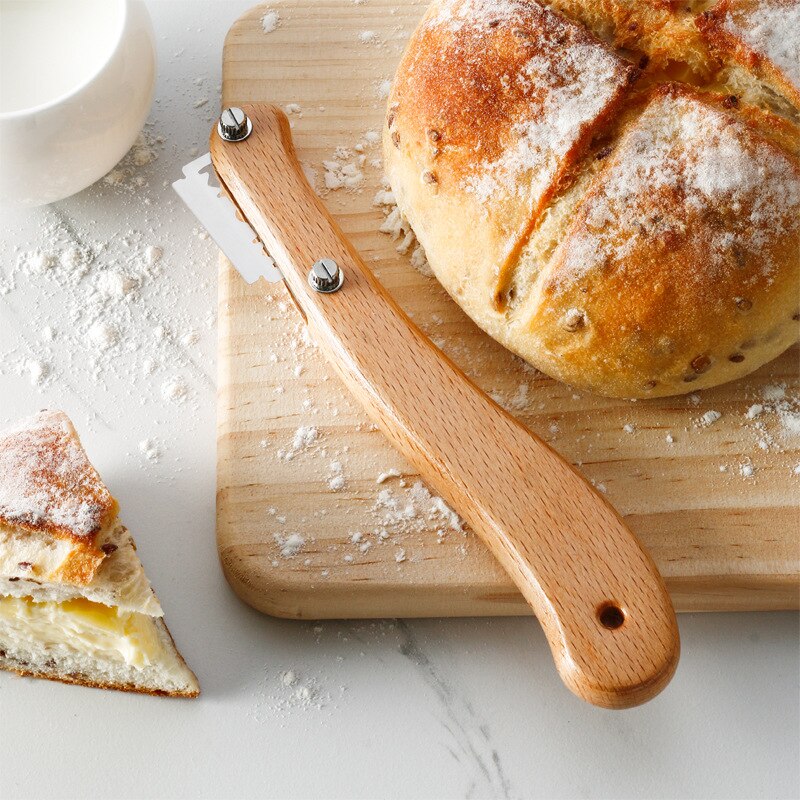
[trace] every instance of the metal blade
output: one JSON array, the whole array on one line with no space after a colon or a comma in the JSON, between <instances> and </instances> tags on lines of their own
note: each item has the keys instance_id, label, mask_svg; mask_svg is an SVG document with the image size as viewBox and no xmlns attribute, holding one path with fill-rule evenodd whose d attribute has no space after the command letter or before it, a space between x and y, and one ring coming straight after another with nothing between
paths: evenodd
<instances>
[{"instance_id":1,"label":"metal blade","mask_svg":"<svg viewBox=\"0 0 800 800\"><path fill-rule=\"evenodd\" d=\"M253 283L261 277L272 283L283 279L274 262L267 254L249 224L240 218L234 205L222 191L216 174L211 163L210 153L206 153L183 167L184 177L172 183L173 188L207 231L225 255L240 273L247 283Z\"/></svg>"}]
</instances>

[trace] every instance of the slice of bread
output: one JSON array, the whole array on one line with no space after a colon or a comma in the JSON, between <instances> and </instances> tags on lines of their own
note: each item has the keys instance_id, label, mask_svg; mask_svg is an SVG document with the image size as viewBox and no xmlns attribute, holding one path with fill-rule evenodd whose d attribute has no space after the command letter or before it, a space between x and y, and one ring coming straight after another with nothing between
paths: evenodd
<instances>
[{"instance_id":1,"label":"slice of bread","mask_svg":"<svg viewBox=\"0 0 800 800\"><path fill-rule=\"evenodd\" d=\"M62 412L44 412L21 422L0 435L0 668L26 675L92 686L191 698L199 693L198 681L179 654L163 620L163 612L141 565L132 537L117 518L117 504L90 463L68 418Z\"/></svg>"}]
</instances>

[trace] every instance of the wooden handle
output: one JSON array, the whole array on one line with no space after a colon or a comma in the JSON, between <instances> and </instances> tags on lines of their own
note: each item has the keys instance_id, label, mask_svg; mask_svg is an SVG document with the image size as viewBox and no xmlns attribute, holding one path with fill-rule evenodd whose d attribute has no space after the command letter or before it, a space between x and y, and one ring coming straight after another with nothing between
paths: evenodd
<instances>
[{"instance_id":1,"label":"wooden handle","mask_svg":"<svg viewBox=\"0 0 800 800\"><path fill-rule=\"evenodd\" d=\"M669 596L654 563L612 507L568 463L474 385L409 319L369 270L306 181L295 155L288 122L280 109L265 105L244 106L254 128L250 138L238 143L225 142L212 131L211 158L220 179L281 270L287 286L319 346L344 381L392 443L414 464L426 481L450 503L486 543L530 604L545 632L562 679L575 694L592 703L613 709L637 705L655 696L672 678L680 654L677 624ZM314 261L332 257L345 272L343 288L334 294L318 294L308 284L308 273Z\"/></svg>"}]
</instances>

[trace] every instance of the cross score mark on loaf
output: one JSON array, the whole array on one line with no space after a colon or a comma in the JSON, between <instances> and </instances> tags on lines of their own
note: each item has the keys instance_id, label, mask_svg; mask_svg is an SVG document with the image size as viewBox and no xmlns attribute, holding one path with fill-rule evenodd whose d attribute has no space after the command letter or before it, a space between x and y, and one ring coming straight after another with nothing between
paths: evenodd
<instances>
[{"instance_id":1,"label":"cross score mark on loaf","mask_svg":"<svg viewBox=\"0 0 800 800\"><path fill-rule=\"evenodd\" d=\"M419 145L416 168L423 182L448 195L457 190L461 198L461 213L477 218L488 214L493 228L481 245L485 270L481 277L488 290L497 296L506 281L506 268L528 235L541 209L554 192L562 175L616 105L639 72L579 26L540 6L518 0L461 0L448 4L434 4L419 28L417 50L436 55L424 60L413 58L399 68L394 94L403 120L403 132L393 129L395 145L405 136Z\"/></svg>"},{"instance_id":2,"label":"cross score mark on loaf","mask_svg":"<svg viewBox=\"0 0 800 800\"><path fill-rule=\"evenodd\" d=\"M692 91L664 86L630 127L579 206L542 282L540 295L522 314L524 324L541 333L542 346L569 366L575 351L575 372L585 368L581 342L558 323L577 304L592 322L591 332L597 352L618 353L618 360L604 365L622 376L633 370L652 375L652 380L691 384L711 370L734 370L746 359L755 357L764 341L750 341L753 326L789 346L792 340L797 298L786 293L780 267L794 260L800 222L796 210L800 202L800 170L787 154L763 139L730 113L706 103ZM625 297L636 296L635 305L626 304ZM753 297L762 298L754 308Z\"/></svg>"},{"instance_id":3,"label":"cross score mark on loaf","mask_svg":"<svg viewBox=\"0 0 800 800\"><path fill-rule=\"evenodd\" d=\"M490 335L551 376L589 390L620 397L656 397L704 388L744 375L779 354L797 339L800 235L800 111L790 106L793 70L785 63L800 46L800 28L789 23L800 14L800 0L721 0L710 13L695 17L681 3L643 4L612 0L601 8L583 0L552 0L581 19L608 17L603 36L629 44L631 29L660 48L641 81L633 82L638 70L578 24L532 0L440 0L428 11L401 62L389 104L384 140L385 165L398 205L416 233L435 275L463 308ZM672 35L676 59L686 54L687 63L670 71L661 50ZM761 87L754 75L773 75L772 57L783 78ZM689 85L670 82L672 74L692 75ZM733 30L747 48L729 45ZM788 23L777 37L781 13ZM742 80L742 63L753 73Z\"/></svg>"}]
</instances>

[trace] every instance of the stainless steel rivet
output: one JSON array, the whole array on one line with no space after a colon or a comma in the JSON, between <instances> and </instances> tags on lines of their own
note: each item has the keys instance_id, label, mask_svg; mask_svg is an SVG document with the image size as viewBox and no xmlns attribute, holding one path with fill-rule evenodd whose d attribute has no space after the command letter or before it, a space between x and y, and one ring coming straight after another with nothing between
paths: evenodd
<instances>
[{"instance_id":1,"label":"stainless steel rivet","mask_svg":"<svg viewBox=\"0 0 800 800\"><path fill-rule=\"evenodd\" d=\"M309 271L308 280L310 285L315 291L325 293L330 293L338 291L342 286L344 279L344 274L334 259L328 258L323 258L314 263L313 268Z\"/></svg>"},{"instance_id":2,"label":"stainless steel rivet","mask_svg":"<svg viewBox=\"0 0 800 800\"><path fill-rule=\"evenodd\" d=\"M242 109L237 107L231 107L224 110L219 118L217 129L220 137L226 141L233 142L241 141L247 138L252 132L252 123Z\"/></svg>"}]
</instances>

